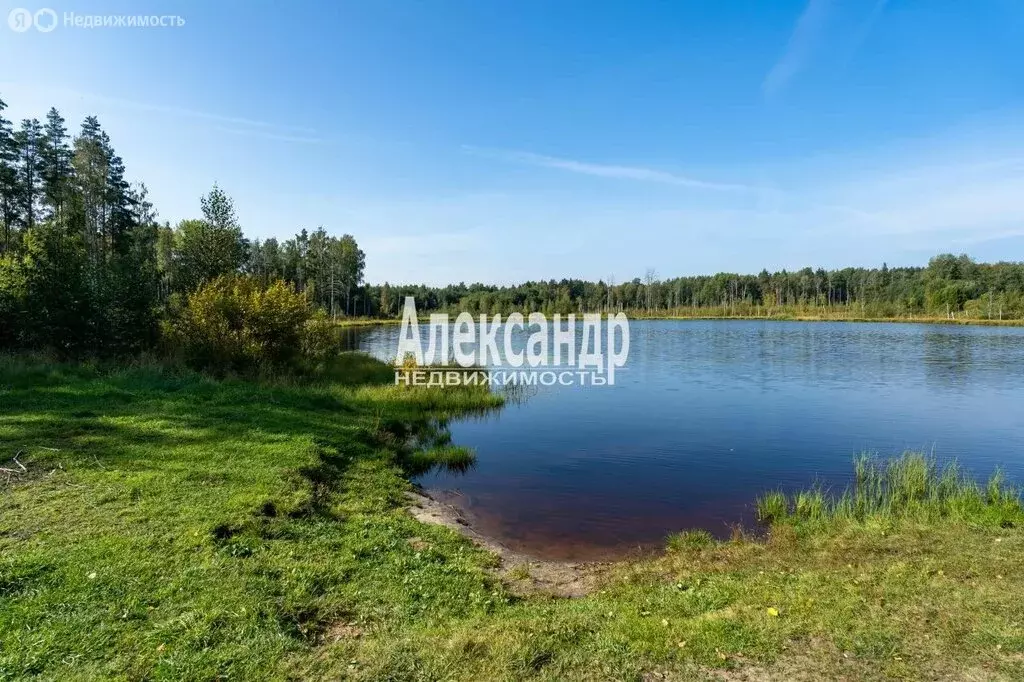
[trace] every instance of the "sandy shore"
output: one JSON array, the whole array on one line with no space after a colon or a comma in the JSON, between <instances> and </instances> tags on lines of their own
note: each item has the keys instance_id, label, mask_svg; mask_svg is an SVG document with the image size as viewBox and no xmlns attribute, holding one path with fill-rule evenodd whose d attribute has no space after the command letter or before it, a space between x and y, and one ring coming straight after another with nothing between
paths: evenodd
<instances>
[{"instance_id":1,"label":"sandy shore","mask_svg":"<svg viewBox=\"0 0 1024 682\"><path fill-rule=\"evenodd\" d=\"M495 571L515 594L545 594L564 597L580 597L592 592L599 583L601 577L613 563L609 562L566 562L539 559L514 550L476 530L456 506L434 499L425 490L407 493L410 503L409 510L413 517L422 522L450 528L470 539L479 546L497 556L499 564Z\"/></svg>"}]
</instances>

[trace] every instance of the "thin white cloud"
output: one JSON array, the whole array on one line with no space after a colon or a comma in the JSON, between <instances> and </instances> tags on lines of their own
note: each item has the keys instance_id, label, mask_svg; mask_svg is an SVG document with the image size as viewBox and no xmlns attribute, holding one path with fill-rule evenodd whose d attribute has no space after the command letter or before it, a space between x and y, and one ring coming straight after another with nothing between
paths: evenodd
<instances>
[{"instance_id":1,"label":"thin white cloud","mask_svg":"<svg viewBox=\"0 0 1024 682\"><path fill-rule=\"evenodd\" d=\"M708 181L691 177L643 167L600 164L548 156L529 152L485 149L471 146L463 146L463 151L480 156L518 163L526 164L604 178L623 179L672 185L697 189L728 191L749 191L756 189L746 185Z\"/></svg>"},{"instance_id":2,"label":"thin white cloud","mask_svg":"<svg viewBox=\"0 0 1024 682\"><path fill-rule=\"evenodd\" d=\"M142 112L160 113L179 117L190 118L224 124L299 133L317 133L314 128L258 120L154 103L150 103L86 92L70 88L42 86L9 82L4 82L0 85L4 90L13 89L27 89L44 94L48 97L61 101L76 100L101 104L121 109L127 109Z\"/></svg>"},{"instance_id":3,"label":"thin white cloud","mask_svg":"<svg viewBox=\"0 0 1024 682\"><path fill-rule=\"evenodd\" d=\"M633 234L653 236L675 228L705 238L764 239L793 248L801 242L854 244L866 239L890 249L951 249L957 244L978 244L1024 234L1024 127L1010 121L986 120L975 128L892 144L884 148L865 149L792 161L761 168L758 177L774 189L758 192L753 203L747 195L726 192L658 199L661 205L637 204L627 198L621 204L611 195L606 204L574 206L575 217L560 218L564 224L629 225ZM649 170L599 166L594 175L652 180ZM591 173L591 165L560 161L556 167ZM544 223L552 217L525 213L522 224ZM513 201L526 212L532 201L526 197ZM749 176L749 170L734 169L738 177Z\"/></svg>"},{"instance_id":4,"label":"thin white cloud","mask_svg":"<svg viewBox=\"0 0 1024 682\"><path fill-rule=\"evenodd\" d=\"M828 16L832 0L808 0L807 5L797 21L783 55L768 72L762 84L762 89L765 95L772 96L780 91L803 69L813 53L819 41Z\"/></svg>"}]
</instances>

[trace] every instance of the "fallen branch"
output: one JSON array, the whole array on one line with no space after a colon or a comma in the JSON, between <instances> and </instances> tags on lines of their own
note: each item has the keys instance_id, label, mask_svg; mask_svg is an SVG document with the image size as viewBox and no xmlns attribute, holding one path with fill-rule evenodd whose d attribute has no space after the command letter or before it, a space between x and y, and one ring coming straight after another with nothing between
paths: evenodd
<instances>
[{"instance_id":1,"label":"fallen branch","mask_svg":"<svg viewBox=\"0 0 1024 682\"><path fill-rule=\"evenodd\" d=\"M16 455L14 455L11 461L18 467L16 469L9 466L0 467L0 473L6 474L6 484L10 484L12 477L20 478L29 471L27 467L17 458L25 453L23 450L19 450Z\"/></svg>"}]
</instances>

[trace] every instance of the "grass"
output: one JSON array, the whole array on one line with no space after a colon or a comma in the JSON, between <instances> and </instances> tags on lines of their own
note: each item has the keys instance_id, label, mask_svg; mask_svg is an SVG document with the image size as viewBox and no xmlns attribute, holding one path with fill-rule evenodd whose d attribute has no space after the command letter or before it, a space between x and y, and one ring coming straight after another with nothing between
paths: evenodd
<instances>
[{"instance_id":1,"label":"grass","mask_svg":"<svg viewBox=\"0 0 1024 682\"><path fill-rule=\"evenodd\" d=\"M689 549L697 549L714 545L715 541L711 533L702 529L691 529L670 535L667 541L666 546L669 551L677 551Z\"/></svg>"},{"instance_id":2,"label":"grass","mask_svg":"<svg viewBox=\"0 0 1024 682\"><path fill-rule=\"evenodd\" d=\"M417 474L422 474L436 468L454 472L464 472L470 469L475 463L475 453L469 448L447 444L414 451L408 459L408 469Z\"/></svg>"},{"instance_id":3,"label":"grass","mask_svg":"<svg viewBox=\"0 0 1024 682\"><path fill-rule=\"evenodd\" d=\"M683 306L669 309L649 310L641 308L630 308L623 311L631 319L666 320L738 320L862 322L878 323L882 322L957 325L1004 326L1009 327L1024 326L1024 319L1017 314L1008 312L1005 317L993 317L971 314L965 311L958 311L949 316L888 308L876 309L869 307L834 305L830 306L798 305L764 306L745 303L739 303L729 306ZM338 326L358 326L401 323L401 317L386 318L361 318L339 321ZM428 317L423 317L419 320L422 324L428 322Z\"/></svg>"},{"instance_id":4,"label":"grass","mask_svg":"<svg viewBox=\"0 0 1024 682\"><path fill-rule=\"evenodd\" d=\"M393 369L357 355L340 359L328 384L220 380L146 364L119 370L0 357L0 467L17 471L0 478L0 679L344 679L369 680L508 679L718 679L733 672L751 679L1020 679L1024 672L1024 537L1006 485L950 488L951 475L931 465L863 465L863 494L845 506L823 494L800 500L786 497L766 536L716 541L699 530L676 535L664 556L608 566L593 593L579 600L513 596L490 571L495 559L449 529L417 523L404 509L409 476L420 467L467 463L472 454L451 445L446 421L467 410L494 409L501 401L483 390L421 389L393 386ZM864 514L845 511L861 498Z\"/></svg>"},{"instance_id":5,"label":"grass","mask_svg":"<svg viewBox=\"0 0 1024 682\"><path fill-rule=\"evenodd\" d=\"M696 307L686 306L661 311L631 310L626 311L631 319L691 319L696 320L723 319L798 321L895 322L933 324L1004 326L1024 326L1024 320L1009 313L1005 318L972 315L964 311L955 312L952 317L897 309L890 306L872 307L834 305L830 306L797 305L766 306L738 303L731 306Z\"/></svg>"},{"instance_id":6,"label":"grass","mask_svg":"<svg viewBox=\"0 0 1024 682\"><path fill-rule=\"evenodd\" d=\"M788 516L788 501L786 497L783 493L777 491L773 491L768 493L758 500L757 505L757 514L758 518L761 522L770 524L777 520L780 520Z\"/></svg>"},{"instance_id":7,"label":"grass","mask_svg":"<svg viewBox=\"0 0 1024 682\"><path fill-rule=\"evenodd\" d=\"M847 521L911 520L923 523L951 521L1010 528L1024 522L1019 490L1007 484L1001 472L995 472L984 486L964 475L955 461L941 466L937 460L922 453L906 452L902 456L885 461L865 454L854 462L855 473L853 485L840 495L831 498L819 489L799 492L789 497L780 492L768 493L757 501L758 519L766 523L832 524Z\"/></svg>"}]
</instances>

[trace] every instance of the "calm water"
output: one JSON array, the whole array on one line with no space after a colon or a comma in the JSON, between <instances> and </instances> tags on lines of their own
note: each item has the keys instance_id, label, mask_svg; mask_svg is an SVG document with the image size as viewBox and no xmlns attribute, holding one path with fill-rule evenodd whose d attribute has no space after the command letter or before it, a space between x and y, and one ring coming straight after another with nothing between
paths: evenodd
<instances>
[{"instance_id":1,"label":"calm water","mask_svg":"<svg viewBox=\"0 0 1024 682\"><path fill-rule=\"evenodd\" d=\"M487 417L463 420L451 426L454 442L477 450L477 465L466 474L434 473L420 479L421 485L462 507L476 527L514 548L547 558L585 559L606 558L662 545L666 534L692 526L726 535L731 524L752 522L752 501L765 490L798 488L817 482L841 488L848 481L853 455L867 450L890 456L908 449L928 450L940 458L956 458L970 471L984 478L998 465L1015 481L1024 482L1024 329L900 324L862 324L729 321L633 321L629 360L612 387L537 387L523 400ZM355 346L384 358L394 358L399 330L396 325L348 331Z\"/></svg>"}]
</instances>

